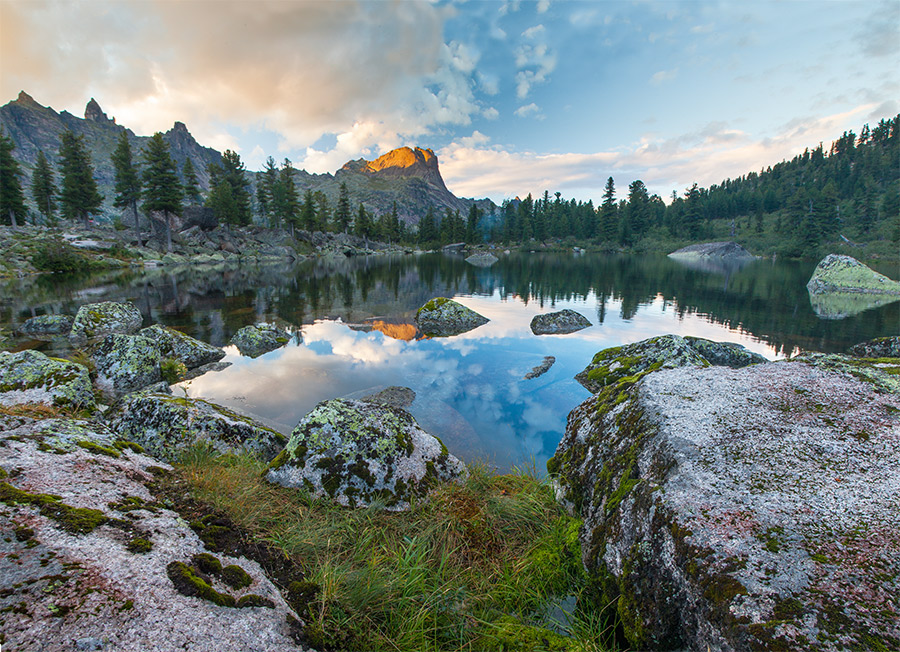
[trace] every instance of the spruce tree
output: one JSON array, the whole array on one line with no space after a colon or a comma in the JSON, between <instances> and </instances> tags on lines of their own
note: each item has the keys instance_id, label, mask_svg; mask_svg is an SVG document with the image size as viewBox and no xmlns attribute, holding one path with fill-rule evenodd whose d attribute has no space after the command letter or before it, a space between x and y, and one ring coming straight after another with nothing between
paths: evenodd
<instances>
[{"instance_id":1,"label":"spruce tree","mask_svg":"<svg viewBox=\"0 0 900 652\"><path fill-rule=\"evenodd\" d=\"M263 170L257 177L257 202L259 217L266 218L270 218L270 226L276 228L279 226L278 221L279 217L275 208L275 200L276 186L278 183L278 170L273 157L269 156L266 160L265 166Z\"/></svg>"},{"instance_id":2,"label":"spruce tree","mask_svg":"<svg viewBox=\"0 0 900 652\"><path fill-rule=\"evenodd\" d=\"M232 217L237 221L231 222L241 226L245 226L251 224L251 202L248 184L245 174L245 168L240 158L239 154L230 150L226 150L222 157L222 166L219 181L231 184L231 193L237 208L236 215Z\"/></svg>"},{"instance_id":3,"label":"spruce tree","mask_svg":"<svg viewBox=\"0 0 900 652\"><path fill-rule=\"evenodd\" d=\"M301 222L304 228L311 232L316 230L316 212L313 193L309 188L305 191L303 204L301 212Z\"/></svg>"},{"instance_id":4,"label":"spruce tree","mask_svg":"<svg viewBox=\"0 0 900 652\"><path fill-rule=\"evenodd\" d=\"M182 168L182 176L184 193L184 197L188 205L195 206L200 204L202 200L198 181L195 168L190 158L187 156Z\"/></svg>"},{"instance_id":5,"label":"spruce tree","mask_svg":"<svg viewBox=\"0 0 900 652\"><path fill-rule=\"evenodd\" d=\"M278 180L275 189L275 210L279 219L290 226L292 236L298 223L299 213L299 198L294 179L294 171L291 161L285 157L278 175Z\"/></svg>"},{"instance_id":6,"label":"spruce tree","mask_svg":"<svg viewBox=\"0 0 900 652\"><path fill-rule=\"evenodd\" d=\"M618 224L617 211L617 203L615 197L615 186L613 177L610 176L606 183L603 195L603 199L598 218L599 225L598 234L604 242L612 242L616 237Z\"/></svg>"},{"instance_id":7,"label":"spruce tree","mask_svg":"<svg viewBox=\"0 0 900 652\"><path fill-rule=\"evenodd\" d=\"M63 177L60 198L63 214L68 219L81 219L84 224L88 224L89 216L99 212L104 197L98 191L89 154L85 148L83 136L77 136L69 130L61 133L59 153Z\"/></svg>"},{"instance_id":8,"label":"spruce tree","mask_svg":"<svg viewBox=\"0 0 900 652\"><path fill-rule=\"evenodd\" d=\"M32 177L31 189L33 198L40 212L44 217L46 222L51 225L54 221L54 214L57 206L56 201L57 190L52 169L43 151L39 151Z\"/></svg>"},{"instance_id":9,"label":"spruce tree","mask_svg":"<svg viewBox=\"0 0 900 652\"><path fill-rule=\"evenodd\" d=\"M112 155L111 160L114 166L116 195L114 201L114 206L124 209L130 209L134 223L135 233L138 245L142 246L142 241L137 204L140 198L142 185L138 171L134 163L130 144L126 132L121 131L117 145Z\"/></svg>"},{"instance_id":10,"label":"spruce tree","mask_svg":"<svg viewBox=\"0 0 900 652\"><path fill-rule=\"evenodd\" d=\"M335 221L340 232L347 233L351 220L349 198L349 192L345 182L341 182L337 207L335 213Z\"/></svg>"},{"instance_id":11,"label":"spruce tree","mask_svg":"<svg viewBox=\"0 0 900 652\"><path fill-rule=\"evenodd\" d=\"M163 213L166 232L166 244L168 253L172 251L170 214L180 214L182 206L183 190L178 178L176 165L170 154L168 145L159 131L152 136L144 152L144 159L146 167L144 171L144 197L143 208L148 211L159 211Z\"/></svg>"},{"instance_id":12,"label":"spruce tree","mask_svg":"<svg viewBox=\"0 0 900 652\"><path fill-rule=\"evenodd\" d=\"M477 229L479 220L481 216L481 212L478 208L475 203L472 203L467 218L465 233L465 241L469 244L475 244L480 242L480 240Z\"/></svg>"},{"instance_id":13,"label":"spruce tree","mask_svg":"<svg viewBox=\"0 0 900 652\"><path fill-rule=\"evenodd\" d=\"M430 205L425 216L420 221L418 227L418 238L417 240L420 245L429 246L433 244L438 238L438 232L433 211Z\"/></svg>"},{"instance_id":14,"label":"spruce tree","mask_svg":"<svg viewBox=\"0 0 900 652\"><path fill-rule=\"evenodd\" d=\"M365 247L368 251L368 238L370 237L372 229L372 224L369 216L362 203L360 203L355 223L354 224L354 230L356 235L365 239Z\"/></svg>"},{"instance_id":15,"label":"spruce tree","mask_svg":"<svg viewBox=\"0 0 900 652\"><path fill-rule=\"evenodd\" d=\"M11 226L15 228L19 219L24 223L27 216L21 184L19 178L20 173L18 164L12 156L12 152L15 146L11 138L0 132L0 215L4 220L8 219Z\"/></svg>"}]
</instances>

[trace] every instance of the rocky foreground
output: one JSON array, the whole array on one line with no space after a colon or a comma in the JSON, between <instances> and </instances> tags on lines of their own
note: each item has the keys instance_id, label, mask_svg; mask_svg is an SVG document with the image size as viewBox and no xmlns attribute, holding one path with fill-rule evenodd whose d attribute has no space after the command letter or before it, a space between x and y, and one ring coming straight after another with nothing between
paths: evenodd
<instances>
[{"instance_id":1,"label":"rocky foreground","mask_svg":"<svg viewBox=\"0 0 900 652\"><path fill-rule=\"evenodd\" d=\"M558 493L584 521L580 533L583 562L600 587L599 604L614 606L631 647L652 650L791 650L900 649L900 508L900 359L812 354L792 360L743 366L715 360L711 346L702 358L695 343L667 336L599 353L581 378L596 394L570 413L566 433L548 467L557 481ZM862 355L896 352L898 337L856 348Z\"/></svg>"}]
</instances>

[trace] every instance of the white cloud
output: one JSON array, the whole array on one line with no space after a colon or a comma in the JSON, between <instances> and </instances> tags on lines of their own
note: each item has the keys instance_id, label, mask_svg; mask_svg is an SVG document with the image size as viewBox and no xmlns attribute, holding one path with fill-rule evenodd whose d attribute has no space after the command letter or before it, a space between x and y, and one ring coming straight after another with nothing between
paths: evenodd
<instances>
[{"instance_id":1,"label":"white cloud","mask_svg":"<svg viewBox=\"0 0 900 652\"><path fill-rule=\"evenodd\" d=\"M493 107L489 107L482 111L482 114L485 119L491 120L495 120L500 117L499 111Z\"/></svg>"},{"instance_id":2,"label":"white cloud","mask_svg":"<svg viewBox=\"0 0 900 652\"><path fill-rule=\"evenodd\" d=\"M522 36L527 39L531 39L533 40L539 37L544 35L546 30L542 24L538 24L527 29L522 32Z\"/></svg>"},{"instance_id":3,"label":"white cloud","mask_svg":"<svg viewBox=\"0 0 900 652\"><path fill-rule=\"evenodd\" d=\"M546 13L549 9L551 4L551 0L539 0L536 9L537 13L540 14Z\"/></svg>"},{"instance_id":4,"label":"white cloud","mask_svg":"<svg viewBox=\"0 0 900 652\"><path fill-rule=\"evenodd\" d=\"M541 119L544 117L539 106L534 103L530 103L530 104L522 106L515 110L514 114L519 117L525 118L526 117L533 116L536 118Z\"/></svg>"},{"instance_id":5,"label":"white cloud","mask_svg":"<svg viewBox=\"0 0 900 652\"><path fill-rule=\"evenodd\" d=\"M662 70L653 74L650 79L650 83L654 85L659 85L664 82L672 80L676 78L678 74L678 68L670 70Z\"/></svg>"}]
</instances>

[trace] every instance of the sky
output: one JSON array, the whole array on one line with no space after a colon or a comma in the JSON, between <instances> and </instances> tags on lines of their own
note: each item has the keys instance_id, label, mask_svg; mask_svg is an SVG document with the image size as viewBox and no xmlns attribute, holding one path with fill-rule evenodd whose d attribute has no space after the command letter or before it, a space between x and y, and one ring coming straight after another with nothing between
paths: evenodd
<instances>
[{"instance_id":1,"label":"sky","mask_svg":"<svg viewBox=\"0 0 900 652\"><path fill-rule=\"evenodd\" d=\"M238 151L249 170L261 170L267 155L315 173L333 172L350 159L376 157L401 145L434 149L447 186L456 196L502 199L546 192L599 203L607 177L613 176L620 198L636 178L665 199L695 182L705 187L787 159L822 142L826 147L843 132L900 113L900 1L789 0L653 2L582 1L244 0L64 0L0 0L0 104L13 99L24 89L40 103L81 116L87 101L94 96L106 113L141 136L168 130L176 120L184 122L201 145Z\"/></svg>"}]
</instances>

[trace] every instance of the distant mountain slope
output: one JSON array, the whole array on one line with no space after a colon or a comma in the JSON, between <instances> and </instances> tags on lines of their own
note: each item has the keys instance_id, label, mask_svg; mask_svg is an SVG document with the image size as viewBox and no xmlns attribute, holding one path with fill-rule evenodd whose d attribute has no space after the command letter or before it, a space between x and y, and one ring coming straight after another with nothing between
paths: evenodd
<instances>
[{"instance_id":1,"label":"distant mountain slope","mask_svg":"<svg viewBox=\"0 0 900 652\"><path fill-rule=\"evenodd\" d=\"M131 130L117 124L103 112L99 104L92 98L86 107L83 120L66 111L58 112L49 107L43 106L22 90L17 99L0 107L0 127L17 145L12 155L24 166L27 176L21 180L26 188L30 183L30 171L40 150L58 171L59 134L68 129L77 135L83 135L91 157L100 191L105 197L105 205L111 206L114 195L114 170L110 159L121 132L127 133L136 159L140 163L140 152L149 138L135 135ZM163 134L180 169L187 158L191 158L201 186L207 190L209 178L206 170L209 163L221 163L221 154L213 149L199 145L182 122L176 122L173 128Z\"/></svg>"}]
</instances>

